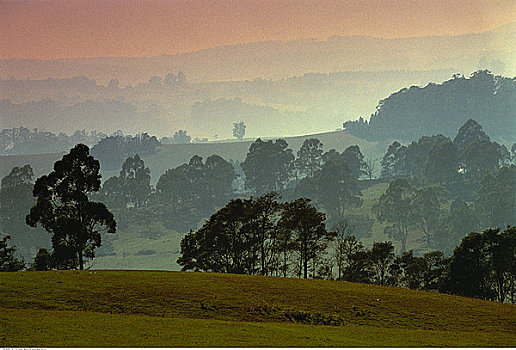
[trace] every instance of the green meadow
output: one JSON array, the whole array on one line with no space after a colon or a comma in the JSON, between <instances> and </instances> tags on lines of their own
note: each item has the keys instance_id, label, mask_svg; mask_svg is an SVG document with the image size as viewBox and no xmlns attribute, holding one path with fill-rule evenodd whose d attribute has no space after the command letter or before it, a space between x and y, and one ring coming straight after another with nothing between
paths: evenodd
<instances>
[{"instance_id":1,"label":"green meadow","mask_svg":"<svg viewBox=\"0 0 516 350\"><path fill-rule=\"evenodd\" d=\"M104 347L129 346L133 347L218 346L310 346L341 347L367 346L512 347L516 346L516 306L434 293L346 282L222 274L151 271L64 271L0 273L0 347Z\"/></svg>"}]
</instances>

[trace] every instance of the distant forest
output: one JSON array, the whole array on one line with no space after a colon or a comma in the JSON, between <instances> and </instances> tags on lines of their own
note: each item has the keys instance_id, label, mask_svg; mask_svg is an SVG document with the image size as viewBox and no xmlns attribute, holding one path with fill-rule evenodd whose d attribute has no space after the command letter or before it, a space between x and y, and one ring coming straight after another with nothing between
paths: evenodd
<instances>
[{"instance_id":1,"label":"distant forest","mask_svg":"<svg viewBox=\"0 0 516 350\"><path fill-rule=\"evenodd\" d=\"M415 86L401 90L380 101L375 112L368 122L362 118L357 121L345 122L343 126L348 131L356 136L370 140L393 139L408 141L418 137L440 133L450 137L466 120L473 119L484 126L485 131L497 139L514 142L514 131L516 127L516 78L507 78L493 75L488 71L477 71L469 78L456 74L452 79L440 84L429 84L423 88Z\"/></svg>"},{"instance_id":2,"label":"distant forest","mask_svg":"<svg viewBox=\"0 0 516 350\"><path fill-rule=\"evenodd\" d=\"M354 79L373 82L376 75L398 76L403 73L385 72L381 73L354 73L310 74L280 82L260 80L213 85L213 92L220 89L235 96L244 95L275 102L270 105L249 103L246 99L221 97L213 99L216 95L209 93L199 102L194 91L201 92L189 84L184 76L169 74L163 78L155 77L137 87L120 88L115 80L106 87L97 86L95 82L84 78L74 78L69 80L51 80L25 84L21 81L4 81L4 85L12 85L21 91L37 91L62 95L67 88L89 97L105 95L104 99L91 100L77 97L67 102L47 98L37 101L17 104L9 100L0 100L0 106L3 116L1 125L19 125L0 131L0 154L62 153L79 142L93 146L109 135L100 131L84 131L92 126L113 130L110 135L121 134L120 125L139 131L143 119L148 129L159 130L163 143L179 143L209 140L195 135L207 135L213 140L226 135L229 139L234 122L243 122L247 125L246 134L251 135L263 130L261 125L270 125L286 132L295 125L300 127L298 133L313 127L317 129L343 118L334 111L340 109L334 102L340 100L345 106L347 95ZM364 118L343 123L345 131L364 139L382 144L396 140L407 142L425 135L441 134L450 137L469 119L474 119L496 140L510 146L515 140L513 130L516 126L516 79L492 75L487 71L477 71L468 78L457 75L441 84L431 83L424 87L411 86L394 93L379 102L376 111L367 122ZM71 135L27 128L35 120L37 125L71 125L84 127ZM173 102L173 111L165 112L162 104L177 99L176 93L183 97L190 94L189 105L180 106ZM188 128L171 129L166 119L183 118ZM180 130L188 130L189 141L172 136ZM342 98L336 95L321 99L325 91L340 91ZM153 102L137 101L145 96L156 98ZM318 107L311 107L316 100L324 103ZM127 95L133 96L131 101L120 98ZM278 109L279 105L292 107Z\"/></svg>"},{"instance_id":3,"label":"distant forest","mask_svg":"<svg viewBox=\"0 0 516 350\"><path fill-rule=\"evenodd\" d=\"M162 137L169 136L179 129L188 130L193 137L206 138L212 140L231 137L233 122L244 121L248 127L247 133L251 137L305 134L334 130L340 127L343 121L373 112L378 101L392 92L411 84L424 85L431 81L443 81L453 74L454 70L431 70L427 71L408 71L311 73L279 80L269 80L258 78L246 81L232 81L193 83L181 72L149 77L147 81L132 85L123 85L114 77L107 85L99 85L96 81L83 76L65 79L25 80L0 80L1 97L0 112L3 117L0 123L2 129L23 127L57 133L64 132L69 134L82 129L89 131L95 130L108 134L113 133L120 129L126 134L133 134L145 131ZM305 123L294 123L302 119Z\"/></svg>"}]
</instances>

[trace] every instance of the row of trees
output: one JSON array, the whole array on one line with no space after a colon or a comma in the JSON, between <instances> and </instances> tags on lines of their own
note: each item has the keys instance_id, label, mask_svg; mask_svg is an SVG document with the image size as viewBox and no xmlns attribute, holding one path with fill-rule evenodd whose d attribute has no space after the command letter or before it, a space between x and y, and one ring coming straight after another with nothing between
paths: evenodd
<instances>
[{"instance_id":1,"label":"row of trees","mask_svg":"<svg viewBox=\"0 0 516 350\"><path fill-rule=\"evenodd\" d=\"M453 141L442 135L424 136L406 146L402 145L397 141L393 142L389 147L381 162L381 177L390 178L404 176L423 177L427 182L443 184L452 182L456 182L465 178L471 181L478 181L488 172L510 163L512 155L506 147L490 140L489 136L484 133L481 126L475 121L470 119L461 127Z\"/></svg>"},{"instance_id":2,"label":"row of trees","mask_svg":"<svg viewBox=\"0 0 516 350\"><path fill-rule=\"evenodd\" d=\"M161 144L157 138L146 133L138 134L134 136L128 135L124 135L120 132L103 139L92 148L91 152L101 163L105 169L110 170L117 169L126 157L139 153L143 155L147 154L151 154L156 151L156 147Z\"/></svg>"},{"instance_id":3,"label":"row of trees","mask_svg":"<svg viewBox=\"0 0 516 350\"><path fill-rule=\"evenodd\" d=\"M84 130L78 130L69 136L64 133L55 134L47 131L41 131L37 129L30 130L27 128L21 127L19 128L4 129L0 131L0 154L25 154L48 153L59 153L71 148L78 143L93 145L109 135L103 133L94 131L88 132Z\"/></svg>"},{"instance_id":4,"label":"row of trees","mask_svg":"<svg viewBox=\"0 0 516 350\"><path fill-rule=\"evenodd\" d=\"M229 162L216 155L209 156L204 164L202 157L193 156L190 161L166 172L160 176L155 189L151 188L149 170L138 155L125 159L119 176L108 179L102 187L98 199L117 209L133 207L160 206L158 211L167 223L172 217L175 221L170 223L171 227L181 230L223 206L229 199L234 197L239 189L239 183L243 183L245 192L259 195L273 191L284 191L290 189L292 197L305 197L314 198L318 206L323 206L333 218L341 214L346 208L361 206L361 193L358 187L358 177L364 173L366 164L358 146L350 146L342 153L333 150L323 153L323 145L318 139L306 139L295 157L285 140L265 141L258 139L251 146L243 163Z\"/></svg>"},{"instance_id":5,"label":"row of trees","mask_svg":"<svg viewBox=\"0 0 516 350\"><path fill-rule=\"evenodd\" d=\"M218 211L196 232L190 231L181 242L181 256L178 261L184 270L191 270L269 275L276 274L288 275L290 271L290 262L294 253L297 258L296 270L299 276L308 277L308 267L326 247L332 237L332 233L327 232L325 225L325 215L310 204L310 200L303 198L279 204L277 193L270 193L257 198L231 200L226 206Z\"/></svg>"},{"instance_id":6,"label":"row of trees","mask_svg":"<svg viewBox=\"0 0 516 350\"><path fill-rule=\"evenodd\" d=\"M449 253L457 245L466 233L488 227L501 227L516 222L515 202L514 193L516 193L516 167L513 165L502 167L485 175L480 182L472 203L468 203L460 198L451 201L449 210L447 206L449 191L442 187L433 185L429 186L416 187L406 178L396 178L390 182L389 186L379 198L373 207L373 213L379 221L388 223L384 231L390 238L400 241L402 247L402 251L406 251L406 243L410 232L416 230L423 233L427 248L437 248Z\"/></svg>"},{"instance_id":7,"label":"row of trees","mask_svg":"<svg viewBox=\"0 0 516 350\"><path fill-rule=\"evenodd\" d=\"M489 229L481 233L472 233L466 236L448 259L442 251L431 251L416 257L412 250L396 256L391 242L374 243L369 250L353 235L354 227L347 222L340 222L330 232L326 227L324 214L312 206L309 199L302 198L289 202L279 202L279 197L275 192L256 198L230 200L228 204L210 217L201 228L186 235L181 242L181 255L178 260L183 270L205 271L209 272L307 277L397 286L405 288L438 291L491 300L515 302L516 282L516 227L509 227L503 232L499 229Z\"/></svg>"}]
</instances>

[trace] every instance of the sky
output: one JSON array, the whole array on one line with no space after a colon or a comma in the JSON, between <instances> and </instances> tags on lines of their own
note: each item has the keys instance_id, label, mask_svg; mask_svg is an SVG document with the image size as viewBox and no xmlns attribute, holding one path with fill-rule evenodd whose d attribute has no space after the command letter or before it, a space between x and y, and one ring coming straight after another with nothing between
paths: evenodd
<instances>
[{"instance_id":1,"label":"sky","mask_svg":"<svg viewBox=\"0 0 516 350\"><path fill-rule=\"evenodd\" d=\"M148 56L183 53L225 45L259 41L310 38L324 39L334 35L348 36L361 35L389 38L436 35L457 35L490 30L507 23L516 21L516 1L512 0L298 0L283 1L261 0L92 0L0 0L0 58L23 58L46 59L77 57L105 57Z\"/></svg>"}]
</instances>

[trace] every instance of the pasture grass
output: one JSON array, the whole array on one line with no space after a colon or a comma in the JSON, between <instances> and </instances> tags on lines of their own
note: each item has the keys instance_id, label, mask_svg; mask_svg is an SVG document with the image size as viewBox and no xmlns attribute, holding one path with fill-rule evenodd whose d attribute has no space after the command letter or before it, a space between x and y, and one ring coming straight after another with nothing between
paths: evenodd
<instances>
[{"instance_id":1,"label":"pasture grass","mask_svg":"<svg viewBox=\"0 0 516 350\"><path fill-rule=\"evenodd\" d=\"M46 347L59 346L262 346L516 346L516 306L440 294L371 285L332 281L221 274L153 271L99 271L67 271L0 273L0 346Z\"/></svg>"}]
</instances>

